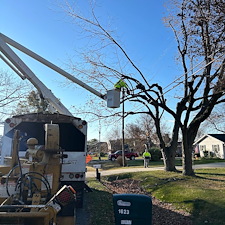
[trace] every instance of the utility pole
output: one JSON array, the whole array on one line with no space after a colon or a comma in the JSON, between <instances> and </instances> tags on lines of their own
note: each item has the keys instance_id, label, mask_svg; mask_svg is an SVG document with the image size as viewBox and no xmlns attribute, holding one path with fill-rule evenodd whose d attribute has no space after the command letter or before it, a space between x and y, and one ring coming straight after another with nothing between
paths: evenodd
<instances>
[{"instance_id":1,"label":"utility pole","mask_svg":"<svg viewBox=\"0 0 225 225\"><path fill-rule=\"evenodd\" d=\"M100 143L101 139L101 126L100 117L99 120L99 141L98 145L99 157L100 162L101 160L101 141Z\"/></svg>"},{"instance_id":2,"label":"utility pole","mask_svg":"<svg viewBox=\"0 0 225 225\"><path fill-rule=\"evenodd\" d=\"M125 143L124 132L124 123L125 117L124 119L125 107L124 101L125 95L125 89L123 86L122 91L122 102L123 100L122 107L122 157L123 167L125 167L125 151L124 147Z\"/></svg>"}]
</instances>

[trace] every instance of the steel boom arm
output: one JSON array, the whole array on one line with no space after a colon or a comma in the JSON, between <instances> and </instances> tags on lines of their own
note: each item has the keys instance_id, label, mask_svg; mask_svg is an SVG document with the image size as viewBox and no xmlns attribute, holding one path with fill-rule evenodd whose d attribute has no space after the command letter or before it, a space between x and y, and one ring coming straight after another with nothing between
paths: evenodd
<instances>
[{"instance_id":1,"label":"steel boom arm","mask_svg":"<svg viewBox=\"0 0 225 225\"><path fill-rule=\"evenodd\" d=\"M0 56L22 79L27 79L42 93L43 97L47 100L61 113L69 115L72 115L68 110L53 94L36 76L29 68L16 54L8 45L10 45L33 58L48 67L57 72L68 79L82 87L99 97L105 100L105 95L102 94L65 71L39 55L28 49L22 45L13 40L1 33L0 34L0 51L4 54Z\"/></svg>"},{"instance_id":2,"label":"steel boom arm","mask_svg":"<svg viewBox=\"0 0 225 225\"><path fill-rule=\"evenodd\" d=\"M44 99L46 99L59 113L67 115L72 116L72 115L69 111L54 95L36 76L26 65L14 52L2 39L0 36L0 51L2 52L1 57L14 71L18 73L19 76L23 79L27 78L36 88L42 95Z\"/></svg>"}]
</instances>

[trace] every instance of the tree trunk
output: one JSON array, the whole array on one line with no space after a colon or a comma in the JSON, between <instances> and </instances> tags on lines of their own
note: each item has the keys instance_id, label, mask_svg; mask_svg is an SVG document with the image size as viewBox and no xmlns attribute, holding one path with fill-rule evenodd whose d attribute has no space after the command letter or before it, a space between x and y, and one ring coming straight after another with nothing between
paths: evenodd
<instances>
[{"instance_id":1,"label":"tree trunk","mask_svg":"<svg viewBox=\"0 0 225 225\"><path fill-rule=\"evenodd\" d=\"M192 165L192 156L193 148L192 143L193 145L192 135L189 136L187 131L185 134L183 131L183 135L182 152L183 170L183 175L192 176L196 175L195 174Z\"/></svg>"},{"instance_id":2,"label":"tree trunk","mask_svg":"<svg viewBox=\"0 0 225 225\"><path fill-rule=\"evenodd\" d=\"M183 175L192 176L196 175L195 174L192 166L192 149L193 151L192 147L190 148L186 151L183 151Z\"/></svg>"},{"instance_id":3,"label":"tree trunk","mask_svg":"<svg viewBox=\"0 0 225 225\"><path fill-rule=\"evenodd\" d=\"M176 172L177 170L175 166L175 156L176 152L171 146L169 147L164 147L166 148L162 149L162 153L164 164L164 170L167 171L171 171Z\"/></svg>"},{"instance_id":4,"label":"tree trunk","mask_svg":"<svg viewBox=\"0 0 225 225\"><path fill-rule=\"evenodd\" d=\"M167 144L161 140L161 143L162 153L164 164L164 170L167 171L172 171L177 172L177 170L175 166L175 159L177 147L178 140L179 126L177 121L175 120L174 126L173 129L172 136L171 140L169 144L167 142Z\"/></svg>"}]
</instances>

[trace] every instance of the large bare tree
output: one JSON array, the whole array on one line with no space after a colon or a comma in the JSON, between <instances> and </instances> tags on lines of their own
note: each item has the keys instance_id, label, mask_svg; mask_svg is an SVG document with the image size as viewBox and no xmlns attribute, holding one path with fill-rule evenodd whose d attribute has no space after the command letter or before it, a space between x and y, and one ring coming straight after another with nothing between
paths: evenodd
<instances>
[{"instance_id":1,"label":"large bare tree","mask_svg":"<svg viewBox=\"0 0 225 225\"><path fill-rule=\"evenodd\" d=\"M101 41L97 48L84 55L86 62L92 69L91 75L75 66L73 67L78 73L82 71L89 79L101 85L105 88L107 79L111 81L113 77L121 78L128 84L126 96L123 99L123 101L135 102L144 106L139 110L131 111L127 114L132 114L143 113L149 115L154 121L156 130L162 151L166 171L176 171L175 164L175 156L177 145L179 132L181 129L183 146L183 174L188 175L194 175L192 164L192 145L196 136L201 123L207 119L216 105L224 102L224 93L225 85L224 78L225 61L224 57L225 49L225 28L224 24L225 18L225 2L220 0L173 0L170 3L174 8L165 20L174 33L178 48L178 55L184 74L172 82L173 86L169 89L164 88L157 83L149 83L148 78L139 68L134 62L119 42L115 39L113 34L107 28L103 27L96 15L92 11L92 18L83 17L68 5L67 11L75 20L80 22L83 30ZM164 140L162 129L162 119L164 114L169 114L174 118L174 122L170 142ZM117 64L112 61L108 62L102 53L107 51L108 46L112 50L117 48L116 52L121 61ZM180 93L178 98L174 99L176 107L171 107L167 102L167 95L168 91L174 90L178 88ZM131 70L125 69L121 65L122 61L129 65Z\"/></svg>"},{"instance_id":2,"label":"large bare tree","mask_svg":"<svg viewBox=\"0 0 225 225\"><path fill-rule=\"evenodd\" d=\"M225 133L225 121L224 114L225 106L224 104L219 107L216 107L208 118L207 121L204 122L203 128L207 130L213 130L215 132L221 133Z\"/></svg>"},{"instance_id":3,"label":"large bare tree","mask_svg":"<svg viewBox=\"0 0 225 225\"><path fill-rule=\"evenodd\" d=\"M39 91L34 91L30 91L29 94L24 96L24 98L19 101L16 107L13 111L14 114L20 114L31 113L48 112L49 104L38 92Z\"/></svg>"},{"instance_id":4,"label":"large bare tree","mask_svg":"<svg viewBox=\"0 0 225 225\"><path fill-rule=\"evenodd\" d=\"M225 78L224 74L225 64L225 28L224 24L225 14L225 2L218 0L198 0L190 1L185 0L176 2L177 8L177 14L169 16L167 21L173 30L177 41L179 54L184 72L183 87L183 94L181 100L177 105L177 112L174 118L178 122L182 132L183 152L183 156L184 174L191 175L193 174L191 163L193 150L192 145L196 136L201 123L207 119L216 105L224 102ZM202 62L197 64L203 69L194 69L194 62L198 62ZM175 117L180 114L180 117Z\"/></svg>"},{"instance_id":5,"label":"large bare tree","mask_svg":"<svg viewBox=\"0 0 225 225\"><path fill-rule=\"evenodd\" d=\"M10 116L16 105L24 96L24 91L25 93L28 89L27 84L25 83L20 82L20 80L16 78L15 78L13 74L9 72L4 70L0 70L0 120L4 119L5 117Z\"/></svg>"}]
</instances>

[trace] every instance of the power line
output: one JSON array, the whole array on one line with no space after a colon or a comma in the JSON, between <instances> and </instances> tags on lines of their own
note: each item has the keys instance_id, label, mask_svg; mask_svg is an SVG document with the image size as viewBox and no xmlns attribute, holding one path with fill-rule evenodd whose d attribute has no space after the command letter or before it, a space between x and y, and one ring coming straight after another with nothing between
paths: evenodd
<instances>
[{"instance_id":1,"label":"power line","mask_svg":"<svg viewBox=\"0 0 225 225\"><path fill-rule=\"evenodd\" d=\"M194 72L194 73L191 74L186 78L182 81L179 82L171 88L159 96L162 96L171 91L176 87L183 83L184 81L193 76L203 69L207 66L211 64L215 61L219 59L220 58L225 55L225 54L223 54L218 57L214 59ZM189 70L189 71L177 78L172 82L162 89L164 90L173 84L177 81L179 80L187 74L192 70L196 68L204 62L204 60L202 61ZM90 123L95 122L99 120L105 119L107 119L102 117L102 118L95 119L91 121L88 122ZM135 110L131 110L131 111L135 111L136 112L143 108L144 108L144 106L140 106L137 110L137 107ZM119 120L122 118L117 119Z\"/></svg>"},{"instance_id":2,"label":"power line","mask_svg":"<svg viewBox=\"0 0 225 225\"><path fill-rule=\"evenodd\" d=\"M162 94L164 95L175 88L176 87L183 83L185 81L189 78L191 77L203 69L207 66L214 62L216 59L215 59L211 61L196 71L190 75L182 81L178 83L171 88ZM221 57L223 56L218 57L217 59ZM182 75L183 76L186 74Z\"/></svg>"},{"instance_id":3,"label":"power line","mask_svg":"<svg viewBox=\"0 0 225 225\"><path fill-rule=\"evenodd\" d=\"M179 80L187 74L192 70L199 66L200 65L205 61L203 59L201 62L196 65L188 71L176 79L165 87L164 86L163 90L167 88L174 83ZM194 75L198 72L200 71L207 66L212 63L216 60L222 57L224 54L220 56L215 59L214 59L207 64L202 67L198 70L190 75L185 79L187 79ZM182 82L184 81L180 82L178 83L184 83ZM211 55L209 57L213 55L211 53Z\"/></svg>"},{"instance_id":4,"label":"power line","mask_svg":"<svg viewBox=\"0 0 225 225\"><path fill-rule=\"evenodd\" d=\"M183 83L183 82L197 73L203 69L207 66L211 64L215 61L219 59L220 58L225 55L225 54L223 54L218 57L214 59L205 65L200 68L196 71L190 75L182 81L178 83L168 90L159 96L162 96L171 91L176 87ZM167 86L163 88L163 90L165 89L171 85L178 80L185 76L189 71L188 72L184 74L178 78L176 79L168 85ZM204 62L204 60L191 69L192 70L200 65ZM143 108L145 106L140 106L138 109L134 110L136 112Z\"/></svg>"},{"instance_id":5,"label":"power line","mask_svg":"<svg viewBox=\"0 0 225 225\"><path fill-rule=\"evenodd\" d=\"M173 84L177 81L179 80L187 74L189 73L189 71L187 72L174 80L174 81L169 84L165 87L164 86L163 90L167 88ZM192 70L203 63L204 61L205 60L202 61L194 67L191 69L189 70Z\"/></svg>"}]
</instances>

